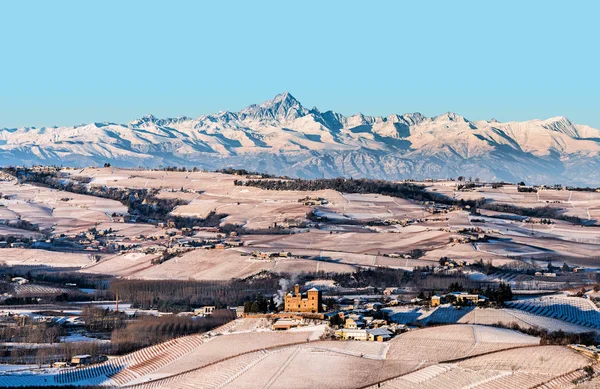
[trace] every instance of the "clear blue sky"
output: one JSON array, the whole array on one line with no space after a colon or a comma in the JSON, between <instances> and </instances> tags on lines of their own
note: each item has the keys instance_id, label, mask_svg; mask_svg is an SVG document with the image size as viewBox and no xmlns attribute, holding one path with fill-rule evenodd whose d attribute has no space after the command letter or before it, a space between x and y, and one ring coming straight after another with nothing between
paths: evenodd
<instances>
[{"instance_id":1,"label":"clear blue sky","mask_svg":"<svg viewBox=\"0 0 600 389\"><path fill-rule=\"evenodd\" d=\"M306 106L350 114L360 112L377 115L418 111L430 117L450 110L471 119L521 120L565 115L575 122L600 127L600 78L599 29L600 2L594 1L279 1L1 1L0 5L0 127L67 125L96 121L126 122L148 113L161 117L192 116L224 110L238 110L252 103L259 103L287 89Z\"/></svg>"}]
</instances>

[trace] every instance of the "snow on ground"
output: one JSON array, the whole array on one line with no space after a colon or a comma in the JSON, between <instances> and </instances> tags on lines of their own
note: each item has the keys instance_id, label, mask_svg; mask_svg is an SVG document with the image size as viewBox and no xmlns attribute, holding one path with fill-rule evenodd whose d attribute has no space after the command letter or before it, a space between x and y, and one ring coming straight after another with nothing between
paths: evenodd
<instances>
[{"instance_id":1,"label":"snow on ground","mask_svg":"<svg viewBox=\"0 0 600 389\"><path fill-rule=\"evenodd\" d=\"M427 362L437 362L470 356L513 347L539 344L539 338L524 335L515 331L497 328L473 325L447 325L449 326L431 327L407 332L391 340L387 358L397 360L415 359Z\"/></svg>"},{"instance_id":2,"label":"snow on ground","mask_svg":"<svg viewBox=\"0 0 600 389\"><path fill-rule=\"evenodd\" d=\"M90 254L78 253L70 253L32 249L8 248L2 248L0 251L0 261L10 266L21 265L40 265L54 267L81 267L89 265L93 263Z\"/></svg>"}]
</instances>

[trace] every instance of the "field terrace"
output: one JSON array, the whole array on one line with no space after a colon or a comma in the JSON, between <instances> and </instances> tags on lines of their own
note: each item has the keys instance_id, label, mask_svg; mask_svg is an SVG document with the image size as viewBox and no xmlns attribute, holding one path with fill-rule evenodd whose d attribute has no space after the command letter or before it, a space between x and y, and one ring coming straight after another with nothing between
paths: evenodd
<instances>
[{"instance_id":1,"label":"field terrace","mask_svg":"<svg viewBox=\"0 0 600 389\"><path fill-rule=\"evenodd\" d=\"M545 260L554 259L556 267L565 261L573 265L595 267L600 256L600 227L582 227L558 220L552 225L533 224L496 218L494 212L483 210L481 217L459 210L432 214L427 210L430 205L403 199L373 194L349 194L328 190L315 192L263 190L257 187L235 186L234 180L244 180L244 176L204 172L179 172L98 168L65 169L60 172L75 177L90 177L91 184L121 188L160 189L158 196L164 198L179 198L189 202L174 209L172 215L204 217L212 211L228 215L220 222L239 224L249 229L265 229L276 224L284 227L307 223L307 215L311 210L336 222L323 222L316 228L291 229L297 234L287 235L244 235L245 251L289 251L298 258L259 262L242 256L238 249L226 249L223 253L194 251L169 260L161 265L151 265L154 256L101 255L100 263L85 270L95 273L106 271L115 275L156 279L163 277L205 279L222 279L232 274L243 277L265 270L296 273L313 271L350 272L359 267L384 266L412 271L415 266L435 265L442 256L471 263L483 259L497 266L539 258ZM122 213L127 211L123 205L115 201L4 181L0 185L0 192L7 194L6 207L0 207L0 219L15 220L20 217L43 228L53 227L53 234L73 235L93 227L102 230L113 229L119 242L148 248L167 244L166 240L136 240L137 236L160 237L171 231L148 224L115 222L110 216L112 212ZM486 187L469 192L457 192L454 184L447 183L424 183L429 189L452 197L469 196L476 198L486 195L493 200L523 206L533 202L543 205L551 199L566 195L567 191L542 191L537 194L516 192L516 186L494 189ZM475 229L491 238L487 243L455 242L456 238L465 238L458 231ZM425 250L421 258L392 258L384 254L402 254L414 249ZM572 199L596 201L595 193L573 192L569 195ZM325 199L324 204L308 205L298 201L307 197ZM37 238L36 232L22 230L24 234ZM379 221L378 225L366 225L371 221ZM40 255L41 261L50 256Z\"/></svg>"},{"instance_id":2,"label":"field terrace","mask_svg":"<svg viewBox=\"0 0 600 389\"><path fill-rule=\"evenodd\" d=\"M0 181L0 192L4 197L0 202L0 222L14 222L19 219L27 221L42 229L52 229L53 234L76 234L94 226L99 222L107 222L111 220L110 214L115 213L122 214L127 212L127 208L117 201L91 196L83 195L30 185L20 185L10 181Z\"/></svg>"},{"instance_id":3,"label":"field terrace","mask_svg":"<svg viewBox=\"0 0 600 389\"><path fill-rule=\"evenodd\" d=\"M282 332L271 331L265 319L238 319L203 335L191 335L146 348L90 367L59 371L51 369L0 375L0 385L11 387L29 385L97 385L145 389L156 388L254 388L258 387L279 388L361 388L371 385L392 388L445 388L456 389L479 388L483 389L531 387L549 381L579 378L583 376L581 369L591 363L589 359L563 346L539 346L539 339L510 330L476 325L451 325L411 330L385 343L369 342L318 340L324 329L322 325L310 326Z\"/></svg>"},{"instance_id":4,"label":"field terrace","mask_svg":"<svg viewBox=\"0 0 600 389\"><path fill-rule=\"evenodd\" d=\"M475 326L448 326L435 329L415 330L400 336L388 343L344 341L318 341L298 344L248 353L211 365L168 377L158 381L141 383L135 388L184 388L193 385L209 388L255 388L259 387L278 388L356 388L382 381L387 382L395 377L430 366L435 366L438 362L436 356L445 358L449 348L453 351L452 355L468 356L484 352L493 352L514 347L534 347L539 343L539 339L507 330ZM426 349L429 353L419 354L422 342L429 345ZM240 336L236 334L220 338L224 343L234 336Z\"/></svg>"},{"instance_id":5,"label":"field terrace","mask_svg":"<svg viewBox=\"0 0 600 389\"><path fill-rule=\"evenodd\" d=\"M0 263L10 266L19 266L21 265L35 267L79 268L94 264L90 254L82 253L66 253L62 252L32 249L8 248L0 249Z\"/></svg>"},{"instance_id":6,"label":"field terrace","mask_svg":"<svg viewBox=\"0 0 600 389\"><path fill-rule=\"evenodd\" d=\"M515 389L539 387L544 388L570 388L573 380L584 377L585 373L580 369L591 364L591 360L564 347L558 346L538 346L533 347L501 351L468 359L457 363L444 363L427 367L423 369L380 384L371 388L379 387L394 389L407 389L414 388L435 389L439 388L454 389Z\"/></svg>"},{"instance_id":7,"label":"field terrace","mask_svg":"<svg viewBox=\"0 0 600 389\"><path fill-rule=\"evenodd\" d=\"M467 200L475 200L481 198L485 198L495 203L514 205L521 207L533 208L540 207L550 207L564 210L567 215L576 216L586 220L593 220L600 221L600 192L576 191L564 189L560 190L554 189L538 189L537 193L531 192L519 192L516 185L509 184L496 188L492 188L491 185L486 185L467 190L457 191L457 183L439 182L426 182L422 184L427 186L428 190L445 194L450 197Z\"/></svg>"},{"instance_id":8,"label":"field terrace","mask_svg":"<svg viewBox=\"0 0 600 389\"><path fill-rule=\"evenodd\" d=\"M417 324L421 325L434 324L468 324L494 326L500 324L506 326L516 324L522 329L535 328L541 328L550 331L562 331L572 333L583 333L595 330L595 328L586 325L576 324L573 320L569 321L547 315L538 314L524 310L509 308L487 308L465 307L458 309L448 304L444 304L432 309L424 309L420 307L402 306L385 308L395 322L405 324Z\"/></svg>"}]
</instances>

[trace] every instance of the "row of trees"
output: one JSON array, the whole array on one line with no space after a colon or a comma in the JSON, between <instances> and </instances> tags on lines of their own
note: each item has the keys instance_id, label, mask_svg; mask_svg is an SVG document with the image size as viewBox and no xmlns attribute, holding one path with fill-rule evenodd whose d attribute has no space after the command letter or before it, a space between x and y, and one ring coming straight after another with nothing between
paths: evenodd
<instances>
[{"instance_id":1,"label":"row of trees","mask_svg":"<svg viewBox=\"0 0 600 389\"><path fill-rule=\"evenodd\" d=\"M279 289L278 278L270 274L265 274L264 277L258 277L254 279L244 280L237 279L228 281L183 281L161 280L116 280L111 283L110 289L111 293L119 293L120 298L130 302L136 307L147 309L155 308L162 311L175 312L187 311L194 307L212 305L219 307L243 305L247 301L255 301L259 294L268 295L274 294Z\"/></svg>"},{"instance_id":2,"label":"row of trees","mask_svg":"<svg viewBox=\"0 0 600 389\"><path fill-rule=\"evenodd\" d=\"M313 191L327 190L328 189L346 193L376 193L396 197L411 199L419 201L434 201L445 203L458 204L462 200L456 200L441 194L426 191L424 186L411 183L397 183L383 180L361 179L352 179L336 178L334 179L320 179L312 180L300 179L278 180L247 180L243 181L235 180L234 184L240 186L250 186L259 187L263 189L272 190Z\"/></svg>"},{"instance_id":3,"label":"row of trees","mask_svg":"<svg viewBox=\"0 0 600 389\"><path fill-rule=\"evenodd\" d=\"M379 267L370 269L359 268L356 272L352 273L311 272L303 273L298 279L298 284L303 284L309 281L317 279L329 279L334 280L341 287L353 288L370 287L381 288L404 285L411 281L412 277L412 273L399 269L395 269L384 267ZM285 275L280 275L280 277L288 277Z\"/></svg>"},{"instance_id":4,"label":"row of trees","mask_svg":"<svg viewBox=\"0 0 600 389\"><path fill-rule=\"evenodd\" d=\"M45 343L52 344L60 342L60 336L67 334L62 326L52 323L44 323L46 322L37 323L28 318L23 317L17 319L18 323L4 323L4 325L0 326L0 341L3 342L28 343Z\"/></svg>"},{"instance_id":5,"label":"row of trees","mask_svg":"<svg viewBox=\"0 0 600 389\"><path fill-rule=\"evenodd\" d=\"M543 328L534 326L526 327L522 327L517 323L513 322L509 323L498 322L493 326L503 328L507 328L540 338L540 345L564 345L575 344L594 345L597 343L596 338L596 332L574 333L565 332L561 330L553 331L549 331Z\"/></svg>"},{"instance_id":6,"label":"row of trees","mask_svg":"<svg viewBox=\"0 0 600 389\"><path fill-rule=\"evenodd\" d=\"M111 337L112 353L119 355L130 352L175 338L195 333L204 332L235 319L235 313L228 309L222 309L213 311L212 315L202 318L194 318L169 315L160 317L148 316L137 317L137 320L129 322L126 327L114 330Z\"/></svg>"}]
</instances>

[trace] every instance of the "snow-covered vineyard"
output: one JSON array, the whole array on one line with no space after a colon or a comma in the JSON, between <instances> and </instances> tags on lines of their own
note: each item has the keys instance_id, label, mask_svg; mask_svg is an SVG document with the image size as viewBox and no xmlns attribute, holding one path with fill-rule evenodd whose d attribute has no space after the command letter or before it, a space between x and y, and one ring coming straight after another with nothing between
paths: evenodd
<instances>
[{"instance_id":1,"label":"snow-covered vineyard","mask_svg":"<svg viewBox=\"0 0 600 389\"><path fill-rule=\"evenodd\" d=\"M595 329L600 328L600 312L596 306L590 301L584 298L555 296L550 296L546 297L506 302L508 306L536 315L553 318L578 325Z\"/></svg>"},{"instance_id":2,"label":"snow-covered vineyard","mask_svg":"<svg viewBox=\"0 0 600 389\"><path fill-rule=\"evenodd\" d=\"M600 329L600 311L593 302L585 298L561 296L561 295L510 301L506 303L509 308L485 309L473 307L455 307L449 304L445 304L430 309L412 306L388 308L394 321L402 323L425 325L463 323L492 325L500 323L507 325L513 323L525 328L534 326L547 329L551 331L560 330L577 333Z\"/></svg>"},{"instance_id":3,"label":"snow-covered vineyard","mask_svg":"<svg viewBox=\"0 0 600 389\"><path fill-rule=\"evenodd\" d=\"M186 336L115 358L103 363L77 369L6 372L0 375L0 387L93 385L142 389L167 388L316 388L374 388L378 387L404 389L415 388L481 389L528 388L568 388L574 380L584 379L589 372L583 369L590 365L597 372L596 361L564 346L539 346L541 339L510 330L478 325L450 325L411 330L387 342L368 342L319 340L325 329L321 324L282 332L271 331L262 319L239 319L206 334Z\"/></svg>"}]
</instances>

